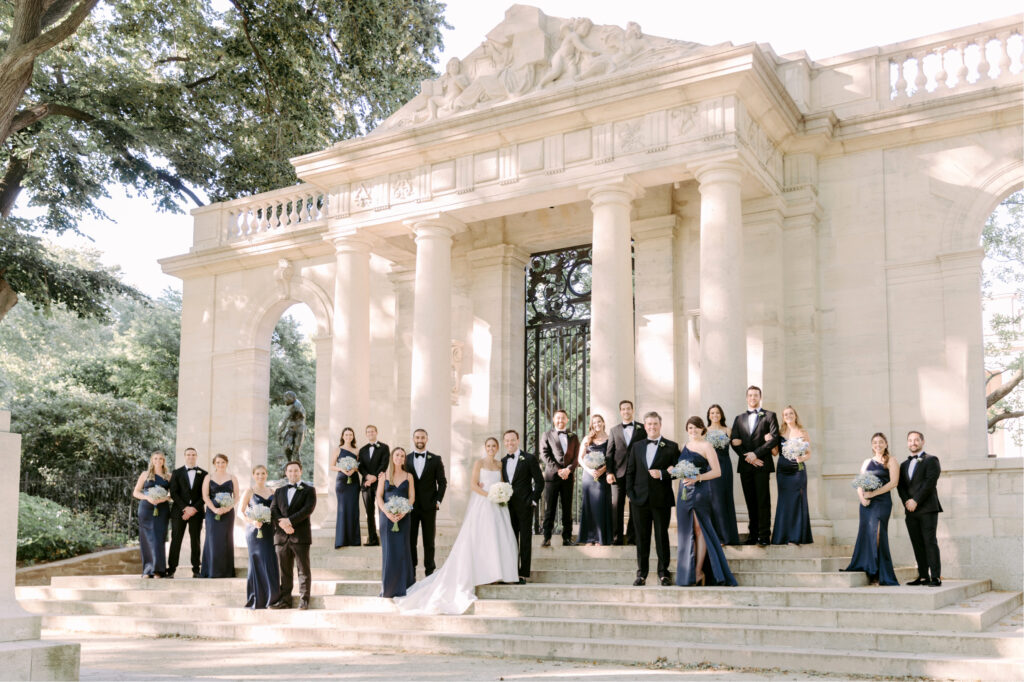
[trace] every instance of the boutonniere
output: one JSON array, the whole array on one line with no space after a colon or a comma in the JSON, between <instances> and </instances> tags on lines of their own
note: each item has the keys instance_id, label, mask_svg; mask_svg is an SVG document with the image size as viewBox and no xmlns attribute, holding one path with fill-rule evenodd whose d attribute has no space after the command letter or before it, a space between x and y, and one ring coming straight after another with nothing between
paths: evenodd
<instances>
[{"instance_id":1,"label":"boutonniere","mask_svg":"<svg viewBox=\"0 0 1024 682\"><path fill-rule=\"evenodd\" d=\"M660 439L658 447L664 447L665 445L665 441Z\"/></svg>"},{"instance_id":2,"label":"boutonniere","mask_svg":"<svg viewBox=\"0 0 1024 682\"><path fill-rule=\"evenodd\" d=\"M303 487L303 485L301 481L296 484L296 489L297 491L302 489Z\"/></svg>"},{"instance_id":3,"label":"boutonniere","mask_svg":"<svg viewBox=\"0 0 1024 682\"><path fill-rule=\"evenodd\" d=\"M523 455L520 454L517 459L517 461L523 461L524 459Z\"/></svg>"},{"instance_id":4,"label":"boutonniere","mask_svg":"<svg viewBox=\"0 0 1024 682\"><path fill-rule=\"evenodd\" d=\"M757 412L757 416L759 417L763 417L764 415L764 410L759 408Z\"/></svg>"}]
</instances>

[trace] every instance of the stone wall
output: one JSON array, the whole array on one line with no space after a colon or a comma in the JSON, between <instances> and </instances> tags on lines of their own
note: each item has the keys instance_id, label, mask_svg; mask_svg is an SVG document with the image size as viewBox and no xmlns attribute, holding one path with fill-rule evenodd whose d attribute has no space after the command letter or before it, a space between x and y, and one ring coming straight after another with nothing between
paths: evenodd
<instances>
[{"instance_id":1,"label":"stone wall","mask_svg":"<svg viewBox=\"0 0 1024 682\"><path fill-rule=\"evenodd\" d=\"M15 580L17 585L48 585L53 576L104 575L141 575L141 559L138 547L125 547L92 553L64 560L28 566L17 569Z\"/></svg>"}]
</instances>

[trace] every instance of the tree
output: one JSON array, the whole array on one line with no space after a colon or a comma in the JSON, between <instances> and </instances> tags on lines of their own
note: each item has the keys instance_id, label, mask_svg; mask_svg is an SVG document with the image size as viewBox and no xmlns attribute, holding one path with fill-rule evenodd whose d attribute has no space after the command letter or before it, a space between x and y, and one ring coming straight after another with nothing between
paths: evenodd
<instances>
[{"instance_id":1,"label":"tree","mask_svg":"<svg viewBox=\"0 0 1024 682\"><path fill-rule=\"evenodd\" d=\"M1024 376L1024 191L1018 191L1004 200L990 218L983 231L982 241L986 254L986 266L983 282L983 296L989 306L996 295L1017 303L1008 308L1008 312L996 312L990 316L990 334L986 344L986 399L988 411L988 430L993 433L997 428L1012 428L1019 443L1023 436L1019 421L1024 415L1024 391L1020 390Z\"/></svg>"},{"instance_id":2,"label":"tree","mask_svg":"<svg viewBox=\"0 0 1024 682\"><path fill-rule=\"evenodd\" d=\"M306 434L300 452L299 458L305 471L312 472L316 424L315 385L316 376L314 350L309 340L304 337L296 320L287 315L279 320L272 335L271 344L270 385L268 431L268 441L269 447L267 464L272 478L282 476L285 459L277 440L277 426L287 413L283 398L285 391L294 391L306 410Z\"/></svg>"},{"instance_id":3,"label":"tree","mask_svg":"<svg viewBox=\"0 0 1024 682\"><path fill-rule=\"evenodd\" d=\"M0 4L0 28L13 37L3 46L5 56L35 51L30 81L0 69L0 241L0 317L21 294L36 306L55 301L84 316L104 314L107 299L126 290L113 288L113 283L55 269L29 233L75 231L82 215L103 216L96 203L112 181L153 199L158 210L179 211L184 203L202 204L201 196L222 200L294 184L297 179L288 159L366 132L412 96L423 79L433 77L441 38L443 4L433 0L231 0L228 9L218 9L212 0L122 0L89 14L93 0L25 0ZM80 17L77 32L26 33L26 25L43 31L58 9L67 20ZM15 219L13 212L22 191L44 214L35 220ZM14 97L18 104L5 127L2 107Z\"/></svg>"}]
</instances>

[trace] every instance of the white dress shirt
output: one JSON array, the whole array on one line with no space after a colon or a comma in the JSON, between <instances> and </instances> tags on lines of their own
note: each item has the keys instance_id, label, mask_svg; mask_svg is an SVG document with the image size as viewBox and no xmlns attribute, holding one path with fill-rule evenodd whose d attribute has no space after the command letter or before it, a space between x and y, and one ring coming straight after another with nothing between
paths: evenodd
<instances>
[{"instance_id":1,"label":"white dress shirt","mask_svg":"<svg viewBox=\"0 0 1024 682\"><path fill-rule=\"evenodd\" d=\"M287 497L288 505L290 506L296 492L297 488L291 487L287 489Z\"/></svg>"},{"instance_id":2,"label":"white dress shirt","mask_svg":"<svg viewBox=\"0 0 1024 682\"><path fill-rule=\"evenodd\" d=\"M568 444L568 440L567 433L563 432L558 434L559 442L561 446L563 454L567 454Z\"/></svg>"},{"instance_id":3,"label":"white dress shirt","mask_svg":"<svg viewBox=\"0 0 1024 682\"><path fill-rule=\"evenodd\" d=\"M414 469L416 473L417 478L422 478L423 473L426 461L425 453L419 453L413 452L413 463ZM421 457L417 457L417 455L424 455Z\"/></svg>"},{"instance_id":4,"label":"white dress shirt","mask_svg":"<svg viewBox=\"0 0 1024 682\"><path fill-rule=\"evenodd\" d=\"M627 446L628 446L631 440L633 433L634 429L634 425L631 421L630 423L623 423L623 432L624 440Z\"/></svg>"},{"instance_id":5,"label":"white dress shirt","mask_svg":"<svg viewBox=\"0 0 1024 682\"><path fill-rule=\"evenodd\" d=\"M660 438L657 440L659 441L649 442L646 447L646 456L647 468L650 469L651 468L657 452L657 448L660 442Z\"/></svg>"},{"instance_id":6,"label":"white dress shirt","mask_svg":"<svg viewBox=\"0 0 1024 682\"><path fill-rule=\"evenodd\" d=\"M757 411L752 412L748 412L747 416L748 424L748 432L751 433L754 431L758 417Z\"/></svg>"},{"instance_id":7,"label":"white dress shirt","mask_svg":"<svg viewBox=\"0 0 1024 682\"><path fill-rule=\"evenodd\" d=\"M913 478L915 470L921 458L921 454L920 452L916 458L911 460L908 469L908 474L909 480Z\"/></svg>"},{"instance_id":8,"label":"white dress shirt","mask_svg":"<svg viewBox=\"0 0 1024 682\"><path fill-rule=\"evenodd\" d=\"M196 473L196 470L187 470L187 474L190 486L190 490L194 485Z\"/></svg>"},{"instance_id":9,"label":"white dress shirt","mask_svg":"<svg viewBox=\"0 0 1024 682\"><path fill-rule=\"evenodd\" d=\"M509 483L513 480L520 451L518 449L516 452L511 454L510 459L506 463L506 473Z\"/></svg>"}]
</instances>

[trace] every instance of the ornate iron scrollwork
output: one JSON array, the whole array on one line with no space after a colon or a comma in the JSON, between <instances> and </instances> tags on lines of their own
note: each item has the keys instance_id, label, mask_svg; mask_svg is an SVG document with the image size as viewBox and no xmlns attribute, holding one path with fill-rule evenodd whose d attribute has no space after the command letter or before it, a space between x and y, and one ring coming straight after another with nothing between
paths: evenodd
<instances>
[{"instance_id":1,"label":"ornate iron scrollwork","mask_svg":"<svg viewBox=\"0 0 1024 682\"><path fill-rule=\"evenodd\" d=\"M591 305L592 265L590 244L555 251L533 254L527 269L527 326L580 322L590 319Z\"/></svg>"}]
</instances>

